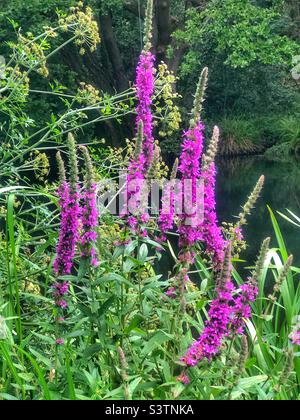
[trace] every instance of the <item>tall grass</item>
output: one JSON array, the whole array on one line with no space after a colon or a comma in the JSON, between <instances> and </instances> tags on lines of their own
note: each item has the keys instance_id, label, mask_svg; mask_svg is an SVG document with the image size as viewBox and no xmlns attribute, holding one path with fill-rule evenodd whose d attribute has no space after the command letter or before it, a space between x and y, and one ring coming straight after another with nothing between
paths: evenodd
<instances>
[{"instance_id":1,"label":"tall grass","mask_svg":"<svg viewBox=\"0 0 300 420\"><path fill-rule=\"evenodd\" d=\"M260 153L266 151L267 157L276 157L287 158L291 155L295 154L299 154L300 130L299 118L295 115L281 115L261 116L251 115L229 116L220 121L220 125L223 140L220 145L220 154L225 156L248 155Z\"/></svg>"}]
</instances>

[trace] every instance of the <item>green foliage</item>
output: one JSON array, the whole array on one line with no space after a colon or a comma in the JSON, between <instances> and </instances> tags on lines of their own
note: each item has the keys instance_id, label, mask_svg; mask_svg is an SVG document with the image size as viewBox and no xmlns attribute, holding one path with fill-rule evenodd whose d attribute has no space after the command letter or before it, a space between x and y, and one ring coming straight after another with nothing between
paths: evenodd
<instances>
[{"instance_id":1,"label":"green foliage","mask_svg":"<svg viewBox=\"0 0 300 420\"><path fill-rule=\"evenodd\" d=\"M4 400L94 400L127 399L158 399L275 400L298 399L297 378L300 374L298 359L291 365L285 352L290 346L288 337L293 329L300 309L299 268L293 266L283 279L281 292L275 302L266 298L273 280L277 278L288 255L275 215L270 211L278 246L269 251L259 278L260 297L253 306L254 318L247 323L247 345L236 338L233 343L226 342L220 356L210 364L203 363L189 372L191 383L185 387L176 380L180 372L179 358L193 340L191 330L201 331L207 314L206 308L212 298L212 274L201 258L197 255L198 286L190 284L186 295L187 313L183 316L180 312L177 301L162 296L170 280L154 273L153 266L156 258L153 249L158 245L148 240L136 240L123 247L115 248L112 241L121 235L119 220L105 219L100 227L99 250L101 254L101 265L91 271L80 263L74 275L64 278L71 283L71 300L64 338L66 342L65 347L55 347L55 333L50 286L54 279L51 272L52 246L54 239L55 220L48 196L40 209L40 195L36 196L34 190L21 192L15 191L20 201L33 199L28 210L17 207L15 222L9 229L15 231L16 243L10 240L8 249L3 238L0 244L3 250L2 259L12 263L1 265L0 298L1 324L5 325L6 333L0 337L1 369L0 398ZM9 293L4 266L12 270L18 281L13 288L19 287L20 297ZM20 310L22 315L22 343L11 333L18 318L14 310ZM47 210L46 219L37 217L42 209ZM243 281L235 270L234 277L238 285ZM28 223L28 214L40 224ZM105 257L101 250L104 244ZM185 333L180 330L184 325ZM36 238L37 229L40 236Z\"/></svg>"},{"instance_id":2,"label":"green foliage","mask_svg":"<svg viewBox=\"0 0 300 420\"><path fill-rule=\"evenodd\" d=\"M279 34L274 33L274 25L280 16L277 11L271 8L263 8L253 5L250 0L242 0L238 2L231 0L211 1L204 10L197 13L191 12L186 26L186 30L177 32L176 37L179 41L188 42L192 49L189 54L189 59L192 59L191 68L201 53L199 46L205 51L208 46L217 54L221 53L225 55L225 64L235 67L246 67L257 61L265 65L291 64L292 58L298 50L297 44L286 37Z\"/></svg>"},{"instance_id":3,"label":"green foliage","mask_svg":"<svg viewBox=\"0 0 300 420\"><path fill-rule=\"evenodd\" d=\"M222 140L220 146L220 154L225 156L242 155L248 155L257 153L261 151L263 147L262 142L261 130L256 121L248 116L246 117L240 116L242 117L228 117L220 121L220 125Z\"/></svg>"},{"instance_id":4,"label":"green foliage","mask_svg":"<svg viewBox=\"0 0 300 420\"><path fill-rule=\"evenodd\" d=\"M219 154L228 156L256 154L266 152L266 157L279 157L287 159L293 154L299 154L299 148L300 130L298 117L289 114L285 115L265 115L257 116L249 113L249 115L229 116L221 120L219 125L221 130L222 139L219 150Z\"/></svg>"}]
</instances>

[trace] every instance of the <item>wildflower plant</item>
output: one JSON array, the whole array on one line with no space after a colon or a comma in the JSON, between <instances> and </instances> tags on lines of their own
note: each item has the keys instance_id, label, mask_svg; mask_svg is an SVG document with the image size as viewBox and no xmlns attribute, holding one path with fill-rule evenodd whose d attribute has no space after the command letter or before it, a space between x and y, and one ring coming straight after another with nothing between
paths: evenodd
<instances>
[{"instance_id":1,"label":"wildflower plant","mask_svg":"<svg viewBox=\"0 0 300 420\"><path fill-rule=\"evenodd\" d=\"M211 141L205 145L205 132L201 114L208 72L205 68L198 84L190 125L183 135L181 155L168 176L164 171L159 145L154 139L155 106L153 102L154 58L151 54L151 22L153 2L148 0L145 27L145 48L139 60L138 87L109 99L95 88L82 83L76 95L68 95L57 84L52 87L66 108L45 127L34 133L34 124L28 120L16 124L13 118L7 138L11 144L5 151L0 167L5 183L0 196L0 216L3 227L0 233L0 400L43 400L67 399L74 400L152 400L275 400L298 399L300 375L297 353L299 342L299 270L288 255L275 214L269 210L277 242L272 248L270 237L263 242L257 262L247 277L236 259L244 225L262 190L262 177L234 225L227 231L221 230L216 212L216 158L220 132L215 126ZM79 114L87 116L89 111L98 115L93 122L120 116L119 102L126 97L131 108L124 111L136 115L135 142L130 142L124 162L120 151L102 145L105 152L95 160L97 146L84 144L85 125L81 124ZM56 150L60 177L58 190L49 178L45 185L34 186L16 177L30 165L22 161L25 155L33 158L52 141ZM18 115L26 116L23 106L30 89L29 71L9 66L1 88L0 110L13 113L18 103ZM126 193L135 205L131 214L101 214L98 204L110 178L114 185L119 166L127 169L124 190L118 192L118 199ZM71 10L72 19L61 15L61 23L66 31L77 37L80 48L93 47L95 25L88 10L85 16L80 5ZM158 214L149 216L148 191L143 189L159 171L168 179L162 191L162 205ZM189 198L192 205L177 212L178 198ZM165 267L166 251L172 256L176 267ZM201 186L203 206L197 207L199 182ZM178 178L188 182L185 190L178 190ZM133 94L138 98L138 109L132 107ZM53 29L45 28L48 38ZM15 77L22 88L18 92ZM222 172L217 179L222 182ZM23 147L16 147L20 140Z\"/></svg>"},{"instance_id":2,"label":"wildflower plant","mask_svg":"<svg viewBox=\"0 0 300 420\"><path fill-rule=\"evenodd\" d=\"M99 31L97 23L94 18L93 12L91 8L89 7L84 8L83 2L79 1L77 5L70 8L70 13L66 16L61 13L59 20L59 24L65 32L69 31L74 34L73 36L75 43L80 49L79 51L81 55L84 55L86 51L86 46L93 53L96 49L97 45L99 44L101 40L99 35Z\"/></svg>"}]
</instances>

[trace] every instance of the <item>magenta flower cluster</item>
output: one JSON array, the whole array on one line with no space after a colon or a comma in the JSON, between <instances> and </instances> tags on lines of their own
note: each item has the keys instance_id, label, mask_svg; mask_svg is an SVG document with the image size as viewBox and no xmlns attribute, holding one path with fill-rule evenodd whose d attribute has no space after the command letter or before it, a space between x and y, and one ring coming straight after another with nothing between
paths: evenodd
<instances>
[{"instance_id":1,"label":"magenta flower cluster","mask_svg":"<svg viewBox=\"0 0 300 420\"><path fill-rule=\"evenodd\" d=\"M125 207L122 212L122 216L127 216L127 223L132 231L137 232L140 220L143 224L147 222L149 218L147 211L144 207L143 202L144 198L143 195L143 191L145 180L143 173L145 166L145 158L143 154L140 154L138 158L133 158L130 163L127 176L126 183L125 201L126 203Z\"/></svg>"},{"instance_id":2,"label":"magenta flower cluster","mask_svg":"<svg viewBox=\"0 0 300 420\"><path fill-rule=\"evenodd\" d=\"M293 345L300 346L300 331L299 329L295 329L290 335L289 337Z\"/></svg>"},{"instance_id":3,"label":"magenta flower cluster","mask_svg":"<svg viewBox=\"0 0 300 420\"><path fill-rule=\"evenodd\" d=\"M150 219L147 211L144 207L145 197L143 197L143 191L145 183L145 179L147 172L151 166L154 156L153 118L151 108L152 102L152 98L154 91L154 64L155 58L152 53L143 51L140 57L136 72L136 92L138 103L137 107L136 130L138 137L141 124L143 128L143 140L141 152L138 157L134 157L131 161L128 170L126 185L125 199L126 203L125 207L122 211L122 216L127 216L127 224L133 232L138 232L139 221L145 223ZM146 237L147 233L144 229L142 235Z\"/></svg>"},{"instance_id":4,"label":"magenta flower cluster","mask_svg":"<svg viewBox=\"0 0 300 420\"><path fill-rule=\"evenodd\" d=\"M68 182L64 180L58 189L58 194L60 198L59 203L61 211L61 221L60 226L59 239L56 251L56 256L53 267L56 277L70 275L72 270L77 246L80 245L82 249L82 256L90 259L92 265L98 265L96 250L94 245L97 239L97 234L98 216L96 198L96 184L88 185L81 196L78 185L73 192ZM58 309L64 310L68 308L67 297L69 290L69 282L56 282L52 287L55 304Z\"/></svg>"},{"instance_id":5,"label":"magenta flower cluster","mask_svg":"<svg viewBox=\"0 0 300 420\"><path fill-rule=\"evenodd\" d=\"M212 258L215 268L219 269L222 265L224 258L224 250L226 243L223 237L222 232L218 224L216 209L216 200L215 196L216 182L216 169L215 164L213 161L208 167L202 170L201 177L204 181L204 220L202 229L203 231L203 238L206 245L206 251Z\"/></svg>"},{"instance_id":6,"label":"magenta flower cluster","mask_svg":"<svg viewBox=\"0 0 300 420\"><path fill-rule=\"evenodd\" d=\"M254 303L258 295L258 289L257 284L255 284L251 278L249 281L240 287L240 293L238 293L234 300L233 313L233 317L231 327L232 334L238 334L240 335L244 333L245 324L244 319L250 319L252 315L250 303Z\"/></svg>"},{"instance_id":7,"label":"magenta flower cluster","mask_svg":"<svg viewBox=\"0 0 300 420\"><path fill-rule=\"evenodd\" d=\"M61 222L58 245L57 247L56 258L54 262L54 271L57 276L61 276L70 274L73 266L73 262L75 255L76 245L79 238L79 228L80 212L79 199L80 197L78 192L71 192L69 184L67 182L63 182L57 191L60 198L59 204L61 209Z\"/></svg>"},{"instance_id":8,"label":"magenta flower cluster","mask_svg":"<svg viewBox=\"0 0 300 420\"><path fill-rule=\"evenodd\" d=\"M179 244L181 248L188 248L193 246L198 241L203 239L203 235L201 229L202 221L199 215L198 207L199 203L197 199L197 192L199 187L200 171L200 161L202 156L204 139L204 125L199 121L197 125L184 133L184 137L180 159L179 171L182 176L182 188L181 197L175 198L182 204L183 212L180 218L181 223L180 224L179 231L180 237Z\"/></svg>"},{"instance_id":9,"label":"magenta flower cluster","mask_svg":"<svg viewBox=\"0 0 300 420\"><path fill-rule=\"evenodd\" d=\"M83 249L82 256L90 259L93 266L97 266L98 264L97 253L94 245L97 239L98 214L96 196L97 185L93 183L87 187L83 195L83 201L81 223L83 232L80 241Z\"/></svg>"},{"instance_id":10,"label":"magenta flower cluster","mask_svg":"<svg viewBox=\"0 0 300 420\"><path fill-rule=\"evenodd\" d=\"M152 163L154 155L153 119L152 112L151 113L152 98L154 91L154 68L155 56L150 52L142 52L137 68L136 85L138 104L136 111L137 111L136 127L137 132L141 121L143 124L144 135L143 150L143 155L145 160L143 170L144 175L150 167Z\"/></svg>"},{"instance_id":11,"label":"magenta flower cluster","mask_svg":"<svg viewBox=\"0 0 300 420\"><path fill-rule=\"evenodd\" d=\"M195 341L182 359L187 366L196 366L200 361L205 359L211 362L214 357L219 353L225 338L235 335L243 335L245 326L245 320L251 318L251 303L255 301L258 293L258 289L255 283L251 280L247 283L241 286L239 292L235 287L231 279L228 279L224 286L217 288L217 298L212 302L209 314L209 318L199 339Z\"/></svg>"},{"instance_id":12,"label":"magenta flower cluster","mask_svg":"<svg viewBox=\"0 0 300 420\"><path fill-rule=\"evenodd\" d=\"M56 306L62 309L66 309L68 308L68 304L66 300L64 298L69 292L69 283L67 282L60 283L56 282L52 287L54 291L54 297Z\"/></svg>"},{"instance_id":13,"label":"magenta flower cluster","mask_svg":"<svg viewBox=\"0 0 300 420\"><path fill-rule=\"evenodd\" d=\"M174 185L175 181L171 179L166 185L163 192L162 203L162 208L158 220L158 225L160 229L160 237L157 239L160 241L166 241L167 237L166 234L173 229L174 225L175 211L175 196Z\"/></svg>"},{"instance_id":14,"label":"magenta flower cluster","mask_svg":"<svg viewBox=\"0 0 300 420\"><path fill-rule=\"evenodd\" d=\"M188 366L196 366L201 360L206 359L210 361L216 356L220 349L224 338L228 332L228 327L230 323L232 316L233 295L234 287L233 283L231 281L227 281L225 285L217 290L217 298L212 302L210 311L209 312L209 319L198 341L194 342L188 351L182 359L183 362Z\"/></svg>"}]
</instances>

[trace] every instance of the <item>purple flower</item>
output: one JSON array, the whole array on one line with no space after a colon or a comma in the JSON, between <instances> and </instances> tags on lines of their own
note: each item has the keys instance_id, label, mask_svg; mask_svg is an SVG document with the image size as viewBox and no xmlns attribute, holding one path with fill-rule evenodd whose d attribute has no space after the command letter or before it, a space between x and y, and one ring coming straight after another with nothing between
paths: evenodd
<instances>
[{"instance_id":1,"label":"purple flower","mask_svg":"<svg viewBox=\"0 0 300 420\"><path fill-rule=\"evenodd\" d=\"M130 229L136 233L138 229L139 222L146 223L149 221L149 215L147 211L145 199L144 195L145 179L143 174L145 162L145 157L141 153L138 158L133 158L130 163L127 176L126 183L126 188L125 197L126 205L122 212L122 216L127 216L127 223Z\"/></svg>"},{"instance_id":2,"label":"purple flower","mask_svg":"<svg viewBox=\"0 0 300 420\"><path fill-rule=\"evenodd\" d=\"M79 232L78 234L80 214L79 199L80 197L78 192L72 193L67 182L63 182L57 191L60 198L59 204L61 209L61 221L58 245L56 252L56 258L54 262L54 271L57 276L61 276L70 274L73 266L73 262L75 255L76 245L79 238Z\"/></svg>"},{"instance_id":3,"label":"purple flower","mask_svg":"<svg viewBox=\"0 0 300 420\"><path fill-rule=\"evenodd\" d=\"M155 56L150 52L143 52L140 57L136 72L136 85L138 104L136 111L137 111L137 116L136 123L137 131L141 121L143 122L144 131L143 154L145 161L143 164L142 173L145 174L151 166L153 160L154 152L153 122L153 118L151 110L152 98L154 91L154 66Z\"/></svg>"},{"instance_id":4,"label":"purple flower","mask_svg":"<svg viewBox=\"0 0 300 420\"><path fill-rule=\"evenodd\" d=\"M224 258L224 250L226 243L223 237L220 227L219 228L216 212L216 201L215 197L216 179L216 171L215 164L214 162L202 171L201 176L204 181L204 210L203 237L204 241L206 244L206 250L208 254L212 256L215 267L219 269L222 265Z\"/></svg>"},{"instance_id":5,"label":"purple flower","mask_svg":"<svg viewBox=\"0 0 300 420\"><path fill-rule=\"evenodd\" d=\"M292 332L289 337L293 345L300 346L300 330L296 330Z\"/></svg>"},{"instance_id":6,"label":"purple flower","mask_svg":"<svg viewBox=\"0 0 300 420\"><path fill-rule=\"evenodd\" d=\"M165 186L163 193L162 202L162 208L159 216L158 223L161 233L160 237L160 241L166 241L167 238L166 235L167 232L173 229L174 225L175 211L175 199L174 184L174 180L168 182Z\"/></svg>"},{"instance_id":7,"label":"purple flower","mask_svg":"<svg viewBox=\"0 0 300 420\"><path fill-rule=\"evenodd\" d=\"M224 286L217 287L217 298L212 302L209 314L209 318L201 335L198 341L194 342L182 360L188 366L196 366L201 360L206 359L210 362L220 351L223 341L227 337L232 337L236 334L244 334L245 319L251 319L251 310L250 303L255 301L258 293L258 289L252 278L242 286L240 293L236 294L236 288L229 277Z\"/></svg>"},{"instance_id":8,"label":"purple flower","mask_svg":"<svg viewBox=\"0 0 300 420\"><path fill-rule=\"evenodd\" d=\"M210 361L219 353L222 343L228 332L228 327L231 321L232 315L233 296L234 286L230 279L228 280L225 285L217 289L217 298L212 302L210 311L209 312L209 319L206 323L205 327L198 341L194 342L188 351L182 359L183 362L188 366L196 366L201 360L206 359Z\"/></svg>"},{"instance_id":9,"label":"purple flower","mask_svg":"<svg viewBox=\"0 0 300 420\"><path fill-rule=\"evenodd\" d=\"M165 293L166 296L172 299L176 298L177 295L175 287L172 287L168 289Z\"/></svg>"},{"instance_id":10,"label":"purple flower","mask_svg":"<svg viewBox=\"0 0 300 420\"><path fill-rule=\"evenodd\" d=\"M59 297L67 295L69 291L69 284L68 282L65 282L61 283L55 283L52 287L55 291L55 296Z\"/></svg>"},{"instance_id":11,"label":"purple flower","mask_svg":"<svg viewBox=\"0 0 300 420\"><path fill-rule=\"evenodd\" d=\"M57 300L56 303L57 306L62 309L67 309L68 307L68 303L64 300Z\"/></svg>"},{"instance_id":12,"label":"purple flower","mask_svg":"<svg viewBox=\"0 0 300 420\"><path fill-rule=\"evenodd\" d=\"M232 317L233 317L231 324L231 334L243 334L245 326L245 320L251 318L252 316L251 308L250 304L256 301L258 293L258 288L256 283L250 278L249 281L241 286L241 290L238 294L234 299L233 313Z\"/></svg>"},{"instance_id":13,"label":"purple flower","mask_svg":"<svg viewBox=\"0 0 300 420\"><path fill-rule=\"evenodd\" d=\"M184 385L188 385L190 382L190 380L188 376L185 373L181 374L181 375L177 377L177 381L183 383Z\"/></svg>"},{"instance_id":14,"label":"purple flower","mask_svg":"<svg viewBox=\"0 0 300 420\"><path fill-rule=\"evenodd\" d=\"M179 244L181 248L190 247L196 244L196 242L203 239L201 229L202 220L201 209L199 209L199 195L200 161L203 150L203 143L204 137L203 133L204 129L204 125L200 122L193 128L184 133L184 138L180 160L179 171L182 176L182 181L183 185L181 197L176 197L176 199L181 201L183 205L183 211L180 217L181 222L180 224L179 231L180 237Z\"/></svg>"},{"instance_id":15,"label":"purple flower","mask_svg":"<svg viewBox=\"0 0 300 420\"><path fill-rule=\"evenodd\" d=\"M97 257L97 253L95 247L95 243L97 240L98 213L97 209L96 190L97 186L93 183L87 186L83 196L83 200L82 217L81 219L83 232L81 238L81 244L83 248L83 256L90 259L92 265L96 266L98 263Z\"/></svg>"},{"instance_id":16,"label":"purple flower","mask_svg":"<svg viewBox=\"0 0 300 420\"><path fill-rule=\"evenodd\" d=\"M65 344L65 341L61 338L59 338L56 340L56 344L59 346L61 346Z\"/></svg>"}]
</instances>

